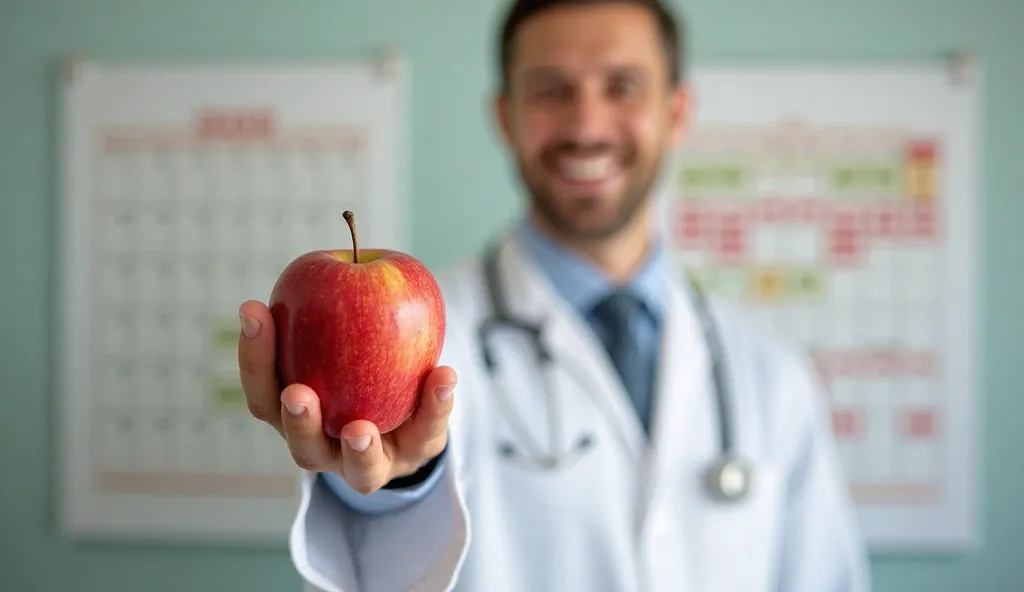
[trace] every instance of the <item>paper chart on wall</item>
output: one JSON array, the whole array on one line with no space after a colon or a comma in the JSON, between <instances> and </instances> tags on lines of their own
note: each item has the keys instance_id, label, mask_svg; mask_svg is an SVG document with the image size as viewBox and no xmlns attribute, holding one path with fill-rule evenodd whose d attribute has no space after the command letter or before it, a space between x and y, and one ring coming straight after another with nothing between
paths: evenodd
<instances>
[{"instance_id":1,"label":"paper chart on wall","mask_svg":"<svg viewBox=\"0 0 1024 592\"><path fill-rule=\"evenodd\" d=\"M400 206L400 72L397 58L362 63L249 66L73 63L64 85L64 170L61 218L61 261L60 516L68 535L284 543L297 508L298 471L276 431L251 419L241 390L236 349L239 332L237 307L248 298L266 301L278 275L295 256L315 248L348 248L349 234L341 212L355 210L362 236L377 246L404 248Z\"/></svg>"},{"instance_id":2,"label":"paper chart on wall","mask_svg":"<svg viewBox=\"0 0 1024 592\"><path fill-rule=\"evenodd\" d=\"M842 460L868 541L874 549L945 549L969 546L973 539L973 340L973 209L977 202L975 150L975 82L955 76L965 72L942 64L924 67L702 68L695 73L694 123L673 167L671 232L679 262L713 295L734 303L810 355L823 380Z\"/></svg>"}]
</instances>

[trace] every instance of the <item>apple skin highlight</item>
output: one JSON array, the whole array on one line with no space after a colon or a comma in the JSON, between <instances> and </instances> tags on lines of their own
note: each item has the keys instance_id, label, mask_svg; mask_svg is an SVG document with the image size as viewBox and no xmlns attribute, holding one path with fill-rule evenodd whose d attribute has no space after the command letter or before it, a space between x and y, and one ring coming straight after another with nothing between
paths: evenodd
<instances>
[{"instance_id":1,"label":"apple skin highlight","mask_svg":"<svg viewBox=\"0 0 1024 592\"><path fill-rule=\"evenodd\" d=\"M444 343L446 324L444 297L437 281L422 263L405 253L383 249L313 251L297 258L286 267L273 288L269 306L276 325L278 372L285 386L296 383L308 386L319 396L325 434L338 439L341 429L352 420L373 421L382 434L394 430L416 410L426 376L437 366Z\"/></svg>"}]
</instances>

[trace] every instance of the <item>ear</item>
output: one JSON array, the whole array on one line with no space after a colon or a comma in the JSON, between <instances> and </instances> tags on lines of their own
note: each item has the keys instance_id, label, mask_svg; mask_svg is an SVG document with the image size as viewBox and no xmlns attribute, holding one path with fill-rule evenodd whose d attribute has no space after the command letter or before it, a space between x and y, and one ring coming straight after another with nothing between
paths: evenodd
<instances>
[{"instance_id":1,"label":"ear","mask_svg":"<svg viewBox=\"0 0 1024 592\"><path fill-rule=\"evenodd\" d=\"M690 116L692 104L692 90L686 85L681 83L675 87L670 96L670 133L669 137L673 147L677 146L680 144L689 128Z\"/></svg>"},{"instance_id":2,"label":"ear","mask_svg":"<svg viewBox=\"0 0 1024 592\"><path fill-rule=\"evenodd\" d=\"M511 103L506 93L498 91L492 99L492 114L495 124L502 139L506 145L512 145L513 141L511 108Z\"/></svg>"}]
</instances>

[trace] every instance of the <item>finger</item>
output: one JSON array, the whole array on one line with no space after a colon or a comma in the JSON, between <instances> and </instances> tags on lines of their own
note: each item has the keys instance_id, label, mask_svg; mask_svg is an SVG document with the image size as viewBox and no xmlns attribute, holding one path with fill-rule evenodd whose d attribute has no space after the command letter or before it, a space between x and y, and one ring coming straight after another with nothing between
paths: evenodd
<instances>
[{"instance_id":1,"label":"finger","mask_svg":"<svg viewBox=\"0 0 1024 592\"><path fill-rule=\"evenodd\" d=\"M318 397L309 387L297 384L287 386L281 396L279 412L282 418L282 431L293 459L300 468L310 471L335 471L339 469L337 444L326 436L322 428L322 416Z\"/></svg>"},{"instance_id":2,"label":"finger","mask_svg":"<svg viewBox=\"0 0 1024 592\"><path fill-rule=\"evenodd\" d=\"M239 317L241 325L238 344L238 362L241 382L245 395L249 411L256 419L268 423L281 433L280 388L276 370L275 349L275 328L272 316L267 306L260 302L252 300L243 303L239 310Z\"/></svg>"},{"instance_id":3,"label":"finger","mask_svg":"<svg viewBox=\"0 0 1024 592\"><path fill-rule=\"evenodd\" d=\"M342 464L341 473L346 482L354 489L365 494L372 493L387 483L391 470L391 461L385 453L380 433L372 422L360 420L348 423L341 431L341 445Z\"/></svg>"},{"instance_id":4,"label":"finger","mask_svg":"<svg viewBox=\"0 0 1024 592\"><path fill-rule=\"evenodd\" d=\"M444 365L433 370L424 382L419 404L412 417L396 429L393 438L397 442L398 453L405 459L419 465L440 453L447 439L448 420L454 405L454 389L457 383L457 373L451 368Z\"/></svg>"}]
</instances>

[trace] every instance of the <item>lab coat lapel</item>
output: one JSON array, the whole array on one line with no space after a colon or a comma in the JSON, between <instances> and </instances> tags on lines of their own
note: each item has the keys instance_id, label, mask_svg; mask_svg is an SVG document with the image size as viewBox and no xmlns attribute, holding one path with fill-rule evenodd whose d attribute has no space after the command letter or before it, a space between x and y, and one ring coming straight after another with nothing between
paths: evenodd
<instances>
[{"instance_id":1,"label":"lab coat lapel","mask_svg":"<svg viewBox=\"0 0 1024 592\"><path fill-rule=\"evenodd\" d=\"M656 498L666 476L678 475L686 458L699 458L707 456L713 450L715 432L712 409L715 394L711 387L709 359L701 325L686 285L674 279L670 283L669 305L663 331L663 338L652 422L652 449L648 464L645 498L648 504L657 502Z\"/></svg>"},{"instance_id":2,"label":"lab coat lapel","mask_svg":"<svg viewBox=\"0 0 1024 592\"><path fill-rule=\"evenodd\" d=\"M544 328L544 336L561 371L566 371L593 400L616 433L621 444L639 461L647 447L644 430L605 350L584 320L556 292L514 237L504 240L501 262L506 276L506 288L509 292L509 306L518 313L533 320L542 320Z\"/></svg>"}]
</instances>

